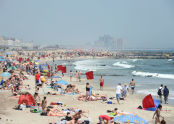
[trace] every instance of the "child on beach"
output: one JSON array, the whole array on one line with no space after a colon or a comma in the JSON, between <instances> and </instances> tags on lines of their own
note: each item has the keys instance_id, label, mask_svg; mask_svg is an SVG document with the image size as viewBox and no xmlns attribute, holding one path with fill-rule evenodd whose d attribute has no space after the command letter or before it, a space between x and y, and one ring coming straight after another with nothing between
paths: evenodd
<instances>
[{"instance_id":1,"label":"child on beach","mask_svg":"<svg viewBox=\"0 0 174 124\"><path fill-rule=\"evenodd\" d=\"M162 105L159 105L154 114L152 119L154 119L155 116L155 124L159 123L160 124L161 123L160 118L160 117L164 119L165 118L161 116L160 112L162 109Z\"/></svg>"}]
</instances>

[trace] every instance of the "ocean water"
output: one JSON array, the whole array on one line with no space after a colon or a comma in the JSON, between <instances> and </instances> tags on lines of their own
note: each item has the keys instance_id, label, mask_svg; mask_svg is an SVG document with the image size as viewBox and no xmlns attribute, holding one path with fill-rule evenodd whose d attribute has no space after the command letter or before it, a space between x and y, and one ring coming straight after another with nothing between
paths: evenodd
<instances>
[{"instance_id":1,"label":"ocean water","mask_svg":"<svg viewBox=\"0 0 174 124\"><path fill-rule=\"evenodd\" d=\"M80 72L84 73L88 71L94 71L94 76L96 80L99 80L101 74L102 76L103 74L105 86L106 85L114 87L119 83L125 84L126 82L128 85L132 78L135 80L136 84L136 93L143 94L151 94L155 97L157 98L157 91L158 87L162 84L167 86L169 90L170 94L169 95L169 104L170 104L174 105L174 60L170 59L85 59L87 60L66 61L57 61L56 64L62 64L62 63L67 66L67 72L71 71L72 69L75 73L75 70L82 71ZM82 76L85 77L85 75Z\"/></svg>"}]
</instances>

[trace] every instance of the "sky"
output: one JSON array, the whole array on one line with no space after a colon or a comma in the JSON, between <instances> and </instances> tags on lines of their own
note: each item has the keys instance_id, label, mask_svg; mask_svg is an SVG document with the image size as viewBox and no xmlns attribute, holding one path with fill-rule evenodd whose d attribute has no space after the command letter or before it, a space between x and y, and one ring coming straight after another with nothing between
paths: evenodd
<instances>
[{"instance_id":1,"label":"sky","mask_svg":"<svg viewBox=\"0 0 174 124\"><path fill-rule=\"evenodd\" d=\"M95 41L101 36L106 35L110 35L116 38L123 38L125 42L125 48L174 48L174 0L0 0L0 36L5 36L14 37L24 41L32 41L37 44L47 44L49 45L57 43L60 44L71 44L76 45L90 43Z\"/></svg>"}]
</instances>

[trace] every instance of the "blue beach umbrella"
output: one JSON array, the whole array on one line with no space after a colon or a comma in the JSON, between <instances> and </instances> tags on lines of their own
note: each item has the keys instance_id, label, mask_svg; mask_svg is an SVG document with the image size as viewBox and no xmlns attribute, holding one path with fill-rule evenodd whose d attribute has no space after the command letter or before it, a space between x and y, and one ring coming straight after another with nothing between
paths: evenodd
<instances>
[{"instance_id":1,"label":"blue beach umbrella","mask_svg":"<svg viewBox=\"0 0 174 124\"><path fill-rule=\"evenodd\" d=\"M61 78L63 77L57 76L53 76L50 78Z\"/></svg>"},{"instance_id":2,"label":"blue beach umbrella","mask_svg":"<svg viewBox=\"0 0 174 124\"><path fill-rule=\"evenodd\" d=\"M130 123L139 124L148 124L147 121L140 117L136 115L130 114L126 115L124 115L116 116L114 119L115 122Z\"/></svg>"},{"instance_id":3,"label":"blue beach umbrella","mask_svg":"<svg viewBox=\"0 0 174 124\"><path fill-rule=\"evenodd\" d=\"M12 75L8 72L4 72L0 74L1 77L10 77Z\"/></svg>"},{"instance_id":4,"label":"blue beach umbrella","mask_svg":"<svg viewBox=\"0 0 174 124\"><path fill-rule=\"evenodd\" d=\"M39 60L34 60L34 62L39 62Z\"/></svg>"},{"instance_id":5,"label":"blue beach umbrella","mask_svg":"<svg viewBox=\"0 0 174 124\"><path fill-rule=\"evenodd\" d=\"M68 85L69 83L68 82L63 80L60 80L54 83L64 84L62 85Z\"/></svg>"},{"instance_id":6,"label":"blue beach umbrella","mask_svg":"<svg viewBox=\"0 0 174 124\"><path fill-rule=\"evenodd\" d=\"M6 59L2 58L0 58L0 61L6 61Z\"/></svg>"}]
</instances>

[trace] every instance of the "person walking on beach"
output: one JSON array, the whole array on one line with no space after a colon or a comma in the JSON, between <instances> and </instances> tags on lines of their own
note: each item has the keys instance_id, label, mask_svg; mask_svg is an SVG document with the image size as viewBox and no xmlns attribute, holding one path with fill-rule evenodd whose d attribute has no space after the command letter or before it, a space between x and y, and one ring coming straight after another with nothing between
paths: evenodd
<instances>
[{"instance_id":1,"label":"person walking on beach","mask_svg":"<svg viewBox=\"0 0 174 124\"><path fill-rule=\"evenodd\" d=\"M100 90L103 90L104 80L102 77L102 74L99 81L100 81Z\"/></svg>"},{"instance_id":2,"label":"person walking on beach","mask_svg":"<svg viewBox=\"0 0 174 124\"><path fill-rule=\"evenodd\" d=\"M160 111L162 110L162 105L158 105L158 107L155 112L152 118L153 120L155 116L155 124L159 123L160 124L161 123L160 118L160 117L163 118L163 121L164 119L165 118L160 115Z\"/></svg>"},{"instance_id":3,"label":"person walking on beach","mask_svg":"<svg viewBox=\"0 0 174 124\"><path fill-rule=\"evenodd\" d=\"M168 100L169 90L166 85L165 87L164 85L164 89L163 92L165 104L168 104Z\"/></svg>"},{"instance_id":4,"label":"person walking on beach","mask_svg":"<svg viewBox=\"0 0 174 124\"><path fill-rule=\"evenodd\" d=\"M159 100L162 104L162 100L163 90L163 84L160 84L162 85L158 88L158 92L157 93L159 97Z\"/></svg>"},{"instance_id":5,"label":"person walking on beach","mask_svg":"<svg viewBox=\"0 0 174 124\"><path fill-rule=\"evenodd\" d=\"M70 81L72 81L73 73L71 69L70 72Z\"/></svg>"},{"instance_id":6,"label":"person walking on beach","mask_svg":"<svg viewBox=\"0 0 174 124\"><path fill-rule=\"evenodd\" d=\"M121 96L122 88L121 83L119 83L116 88L116 98L119 105L121 103L119 103Z\"/></svg>"},{"instance_id":7,"label":"person walking on beach","mask_svg":"<svg viewBox=\"0 0 174 124\"><path fill-rule=\"evenodd\" d=\"M135 83L133 78L131 82L130 81L130 85L132 93L133 95L134 93L135 87Z\"/></svg>"}]
</instances>

